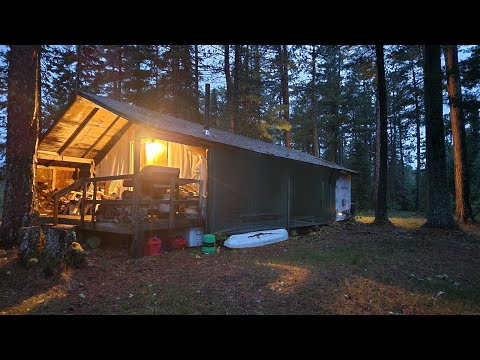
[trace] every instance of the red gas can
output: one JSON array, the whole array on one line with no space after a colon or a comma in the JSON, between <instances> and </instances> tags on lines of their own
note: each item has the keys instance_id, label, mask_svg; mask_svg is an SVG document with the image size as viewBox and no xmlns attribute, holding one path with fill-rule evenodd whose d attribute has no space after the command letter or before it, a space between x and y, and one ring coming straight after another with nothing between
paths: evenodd
<instances>
[{"instance_id":1,"label":"red gas can","mask_svg":"<svg viewBox=\"0 0 480 360\"><path fill-rule=\"evenodd\" d=\"M178 235L175 239L174 244L174 248L177 249L184 249L186 246L186 241L183 237L179 236Z\"/></svg>"},{"instance_id":2,"label":"red gas can","mask_svg":"<svg viewBox=\"0 0 480 360\"><path fill-rule=\"evenodd\" d=\"M145 244L144 249L144 256L157 256L161 254L162 242L162 240L156 237L153 237L148 240Z\"/></svg>"}]
</instances>

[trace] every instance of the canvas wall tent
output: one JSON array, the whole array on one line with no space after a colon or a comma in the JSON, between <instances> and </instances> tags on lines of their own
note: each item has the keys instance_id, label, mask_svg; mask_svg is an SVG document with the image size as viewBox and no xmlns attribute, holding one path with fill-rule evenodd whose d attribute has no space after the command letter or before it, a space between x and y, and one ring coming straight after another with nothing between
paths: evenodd
<instances>
[{"instance_id":1,"label":"canvas wall tent","mask_svg":"<svg viewBox=\"0 0 480 360\"><path fill-rule=\"evenodd\" d=\"M206 231L232 233L287 227L326 224L336 219L336 183L338 178L354 173L352 170L302 152L211 128L209 136L205 134L203 124L194 123L99 96L80 92L64 114L41 139L38 147L39 163L51 166L68 165L85 170L94 161L97 175L114 175L131 173L133 160L130 147L135 133L167 142L177 156L177 160L169 162L168 166L179 167L183 173L181 177L196 175L205 180L205 205L204 216ZM185 163L195 163L189 171Z\"/></svg>"}]
</instances>

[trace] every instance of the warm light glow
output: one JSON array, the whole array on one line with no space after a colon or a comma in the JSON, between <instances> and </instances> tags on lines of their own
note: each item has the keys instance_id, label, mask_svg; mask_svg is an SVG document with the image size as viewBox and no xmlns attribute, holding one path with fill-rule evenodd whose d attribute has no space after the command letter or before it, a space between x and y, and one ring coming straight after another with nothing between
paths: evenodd
<instances>
[{"instance_id":1,"label":"warm light glow","mask_svg":"<svg viewBox=\"0 0 480 360\"><path fill-rule=\"evenodd\" d=\"M165 146L157 140L153 141L147 141L145 145L146 147L146 161L147 165L152 165L155 163L155 159L163 152L165 151Z\"/></svg>"},{"instance_id":2,"label":"warm light glow","mask_svg":"<svg viewBox=\"0 0 480 360\"><path fill-rule=\"evenodd\" d=\"M338 216L342 216L344 214L342 212L338 212Z\"/></svg>"},{"instance_id":3,"label":"warm light glow","mask_svg":"<svg viewBox=\"0 0 480 360\"><path fill-rule=\"evenodd\" d=\"M303 267L269 262L265 263L261 263L257 262L257 266L258 265L269 267L272 269L279 270L283 273L279 275L280 276L266 286L270 289L282 293L293 293L297 287L302 285L307 279L311 272L309 269Z\"/></svg>"}]
</instances>

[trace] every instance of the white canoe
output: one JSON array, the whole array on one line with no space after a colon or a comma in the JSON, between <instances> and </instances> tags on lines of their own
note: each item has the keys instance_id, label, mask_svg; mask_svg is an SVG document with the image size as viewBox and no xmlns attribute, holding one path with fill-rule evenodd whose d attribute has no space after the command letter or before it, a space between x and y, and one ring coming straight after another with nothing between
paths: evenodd
<instances>
[{"instance_id":1,"label":"white canoe","mask_svg":"<svg viewBox=\"0 0 480 360\"><path fill-rule=\"evenodd\" d=\"M252 232L230 236L224 243L224 246L231 248L244 248L261 246L282 241L289 239L288 233L286 229L277 229L275 230L267 230Z\"/></svg>"}]
</instances>

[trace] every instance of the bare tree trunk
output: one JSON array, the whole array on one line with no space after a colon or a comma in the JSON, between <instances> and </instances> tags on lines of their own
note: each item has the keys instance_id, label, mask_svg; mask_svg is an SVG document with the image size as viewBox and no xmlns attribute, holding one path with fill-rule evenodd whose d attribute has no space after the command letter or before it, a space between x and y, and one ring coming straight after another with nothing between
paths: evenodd
<instances>
[{"instance_id":1,"label":"bare tree trunk","mask_svg":"<svg viewBox=\"0 0 480 360\"><path fill-rule=\"evenodd\" d=\"M195 69L194 68L195 80L195 97L197 113L199 111L200 107L200 99L199 78L199 56L198 45L194 45L194 53L195 51L194 59L195 65L194 63Z\"/></svg>"},{"instance_id":2,"label":"bare tree trunk","mask_svg":"<svg viewBox=\"0 0 480 360\"><path fill-rule=\"evenodd\" d=\"M375 223L383 223L388 222L386 198L387 192L387 166L388 148L387 144L388 140L387 127L387 103L386 86L384 62L384 56L383 45L376 45L376 63L378 87L377 86L379 105L379 128L376 130L380 132L380 151L377 201L375 211Z\"/></svg>"},{"instance_id":3,"label":"bare tree trunk","mask_svg":"<svg viewBox=\"0 0 480 360\"><path fill-rule=\"evenodd\" d=\"M288 65L289 59L287 45L281 45L280 51L281 59L281 77L282 97L283 113L283 117L285 121L288 125L290 124L289 115L289 86ZM290 130L286 128L285 133L285 147L290 149Z\"/></svg>"},{"instance_id":4,"label":"bare tree trunk","mask_svg":"<svg viewBox=\"0 0 480 360\"><path fill-rule=\"evenodd\" d=\"M397 171L397 161L396 154L397 156L396 150L397 151L396 147L397 141L396 128L394 124L395 120L394 118L393 121L389 123L387 121L387 126L389 129L389 139L391 140L386 142L391 145L389 146L390 154L390 160L388 166L387 176L389 180L389 184L387 193L390 195L386 202L393 204L396 200Z\"/></svg>"},{"instance_id":5,"label":"bare tree trunk","mask_svg":"<svg viewBox=\"0 0 480 360\"><path fill-rule=\"evenodd\" d=\"M458 54L457 45L445 45L444 51L447 79L447 87L450 109L450 114L453 142L454 168L455 191L456 201L455 220L461 223L465 223L470 219L474 221L473 213L470 202L470 191L466 143L466 137L462 105L462 97L458 61Z\"/></svg>"},{"instance_id":6,"label":"bare tree trunk","mask_svg":"<svg viewBox=\"0 0 480 360\"><path fill-rule=\"evenodd\" d=\"M179 73L179 61L178 46L176 45L171 45L172 61L172 85L173 109L173 113L177 115L177 104L179 100L178 98L177 100L177 92Z\"/></svg>"},{"instance_id":7,"label":"bare tree trunk","mask_svg":"<svg viewBox=\"0 0 480 360\"><path fill-rule=\"evenodd\" d=\"M235 45L234 75L233 94L233 112L234 126L235 132L241 132L240 120L239 105L240 96L239 92L240 88L240 78L241 56L241 45Z\"/></svg>"},{"instance_id":8,"label":"bare tree trunk","mask_svg":"<svg viewBox=\"0 0 480 360\"><path fill-rule=\"evenodd\" d=\"M81 45L77 45L75 46L76 54L76 60L75 75L75 91L77 94L80 86L80 75L82 71L81 66L82 66L81 53L80 55L81 49Z\"/></svg>"},{"instance_id":9,"label":"bare tree trunk","mask_svg":"<svg viewBox=\"0 0 480 360\"><path fill-rule=\"evenodd\" d=\"M400 179L399 183L400 185L399 192L400 190L401 204L401 208L402 210L406 210L406 202L405 179L405 171L403 147L403 128L400 117L397 117L398 134L398 138L400 157Z\"/></svg>"},{"instance_id":10,"label":"bare tree trunk","mask_svg":"<svg viewBox=\"0 0 480 360\"><path fill-rule=\"evenodd\" d=\"M312 50L311 54L312 58L312 87L311 92L312 100L311 98L312 106L312 130L313 152L313 156L319 157L318 131L317 122L317 108L316 85L316 45L312 45Z\"/></svg>"},{"instance_id":11,"label":"bare tree trunk","mask_svg":"<svg viewBox=\"0 0 480 360\"><path fill-rule=\"evenodd\" d=\"M480 149L480 121L478 112L479 110L477 106L475 106L473 110L472 127L473 138L472 145L474 157L472 160L475 161L475 156L479 155Z\"/></svg>"},{"instance_id":12,"label":"bare tree trunk","mask_svg":"<svg viewBox=\"0 0 480 360\"><path fill-rule=\"evenodd\" d=\"M377 201L379 180L380 158L380 106L379 102L378 91L376 93L376 120L375 143L375 151L374 156L375 160L374 167L374 185L373 200L374 210L377 206ZM378 76L376 81L378 89Z\"/></svg>"},{"instance_id":13,"label":"bare tree trunk","mask_svg":"<svg viewBox=\"0 0 480 360\"><path fill-rule=\"evenodd\" d=\"M38 142L41 102L40 51L41 47L37 45L12 45L9 56L8 93L8 101L7 105L8 115L6 152L6 180L2 222L0 230L0 239L3 245L10 246L17 243L19 228L27 226L36 225L38 216L35 186L36 164L36 154Z\"/></svg>"},{"instance_id":14,"label":"bare tree trunk","mask_svg":"<svg viewBox=\"0 0 480 360\"><path fill-rule=\"evenodd\" d=\"M119 44L118 49L118 79L117 77L118 83L118 100L122 102L122 92L123 72L123 46Z\"/></svg>"},{"instance_id":15,"label":"bare tree trunk","mask_svg":"<svg viewBox=\"0 0 480 360\"><path fill-rule=\"evenodd\" d=\"M160 81L160 66L159 62L160 58L160 47L159 45L155 45L155 56L154 60L155 76L155 88L158 89L159 89Z\"/></svg>"},{"instance_id":16,"label":"bare tree trunk","mask_svg":"<svg viewBox=\"0 0 480 360\"><path fill-rule=\"evenodd\" d=\"M421 144L420 121L420 109L418 97L418 89L416 81L416 77L414 65L412 63L412 77L414 89L415 110L416 132L416 158L417 156L416 163L417 167L416 176L416 193L415 208L418 212L420 206L420 202L419 197L420 193L420 185L421 163Z\"/></svg>"},{"instance_id":17,"label":"bare tree trunk","mask_svg":"<svg viewBox=\"0 0 480 360\"><path fill-rule=\"evenodd\" d=\"M229 131L235 132L235 128L232 99L232 86L230 68L230 45L224 45L224 69L226 84L226 92L227 110L229 121Z\"/></svg>"},{"instance_id":18,"label":"bare tree trunk","mask_svg":"<svg viewBox=\"0 0 480 360\"><path fill-rule=\"evenodd\" d=\"M425 45L424 85L425 107L426 153L427 187L428 193L427 222L427 226L439 228L447 228L455 225L450 209L449 193L447 184L445 144L443 117L442 78L440 54L440 45Z\"/></svg>"}]
</instances>

